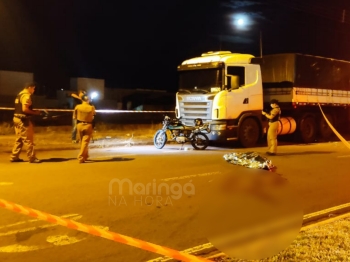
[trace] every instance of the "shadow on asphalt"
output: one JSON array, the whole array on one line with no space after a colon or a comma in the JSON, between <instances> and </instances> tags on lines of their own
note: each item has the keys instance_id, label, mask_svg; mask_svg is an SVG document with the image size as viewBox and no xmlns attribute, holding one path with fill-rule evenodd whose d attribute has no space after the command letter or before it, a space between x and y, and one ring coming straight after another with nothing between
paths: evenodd
<instances>
[{"instance_id":1,"label":"shadow on asphalt","mask_svg":"<svg viewBox=\"0 0 350 262\"><path fill-rule=\"evenodd\" d=\"M134 158L130 158L114 157L116 158L104 159L100 159L102 160L97 159L97 160L90 159L85 162L86 163L103 162L114 162L125 161L129 161L134 160ZM48 159L41 159L41 161L42 163L47 162L63 162L73 160L77 160L77 158L50 158Z\"/></svg>"},{"instance_id":2,"label":"shadow on asphalt","mask_svg":"<svg viewBox=\"0 0 350 262\"><path fill-rule=\"evenodd\" d=\"M133 158L129 158L117 157L113 157L115 158L105 159L100 159L92 160L94 159L89 160L86 162L85 163L103 162L112 162L127 161L131 161L135 159Z\"/></svg>"},{"instance_id":3,"label":"shadow on asphalt","mask_svg":"<svg viewBox=\"0 0 350 262\"><path fill-rule=\"evenodd\" d=\"M333 151L306 151L302 152L294 152L282 153L278 153L277 156L285 156L300 155L304 155L321 154L330 154L335 152Z\"/></svg>"},{"instance_id":4,"label":"shadow on asphalt","mask_svg":"<svg viewBox=\"0 0 350 262\"><path fill-rule=\"evenodd\" d=\"M76 160L76 158L50 158L48 159L41 159L41 162L63 162L71 160Z\"/></svg>"}]
</instances>

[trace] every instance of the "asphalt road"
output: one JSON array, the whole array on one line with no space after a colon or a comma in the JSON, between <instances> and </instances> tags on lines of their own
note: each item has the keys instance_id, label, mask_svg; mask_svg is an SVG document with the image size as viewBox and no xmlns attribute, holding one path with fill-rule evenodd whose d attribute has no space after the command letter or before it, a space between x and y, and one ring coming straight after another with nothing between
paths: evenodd
<instances>
[{"instance_id":1,"label":"asphalt road","mask_svg":"<svg viewBox=\"0 0 350 262\"><path fill-rule=\"evenodd\" d=\"M251 169L231 164L223 160L223 155L234 152L244 152L253 151L263 155L266 148L239 149L210 147L204 151L194 151L189 144L184 146L190 150L180 150L180 145L167 145L160 151L151 146L141 146L94 149L90 151L91 163L79 164L76 159L78 150L52 151L38 152L37 156L44 161L40 164L18 163L9 163L7 153L0 153L0 198L47 213L68 218L79 222L177 250L183 250L208 242L199 222L200 207L206 206L202 204L213 191L212 182L222 175L232 177L249 176ZM51 261L145 261L161 256L154 253L39 220L0 208L0 261L30 262ZM279 155L269 158L276 167L274 172L259 169L258 175L267 173L284 178L300 198L297 203L304 214L310 213L331 207L350 202L350 194L348 188L350 178L347 166L350 159L350 150L340 142L307 145L285 145L279 147Z\"/></svg>"}]
</instances>

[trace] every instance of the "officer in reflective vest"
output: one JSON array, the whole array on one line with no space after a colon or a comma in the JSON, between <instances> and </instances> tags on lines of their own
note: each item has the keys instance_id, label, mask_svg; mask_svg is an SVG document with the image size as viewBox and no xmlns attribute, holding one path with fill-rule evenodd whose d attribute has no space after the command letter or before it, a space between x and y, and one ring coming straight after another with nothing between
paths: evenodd
<instances>
[{"instance_id":1,"label":"officer in reflective vest","mask_svg":"<svg viewBox=\"0 0 350 262\"><path fill-rule=\"evenodd\" d=\"M93 126L92 124L96 113L95 111L95 107L89 104L90 100L87 95L82 95L82 104L77 105L74 110L73 114L73 118L77 119L77 131L80 138L81 144L81 149L79 153L78 158L79 163L83 163L86 162L89 156L88 149L89 143L91 139L93 131Z\"/></svg>"},{"instance_id":2,"label":"officer in reflective vest","mask_svg":"<svg viewBox=\"0 0 350 262\"><path fill-rule=\"evenodd\" d=\"M33 136L34 136L33 125L30 118L34 115L44 115L47 113L45 111L33 110L32 105L32 101L31 97L35 90L36 83L27 83L24 88L17 96L15 100L15 106L13 122L16 135L15 145L14 145L10 159L11 162L23 162L23 159L19 158L23 145L25 144L27 148L27 156L30 163L39 163L41 162L38 158L37 160L34 149Z\"/></svg>"},{"instance_id":3,"label":"officer in reflective vest","mask_svg":"<svg viewBox=\"0 0 350 262\"><path fill-rule=\"evenodd\" d=\"M279 121L281 112L280 108L278 104L278 100L274 99L273 98L270 102L272 109L269 114L263 111L262 114L268 118L269 120L269 126L267 134L267 138L268 150L265 154L272 156L272 155L276 155L277 151L277 134L279 125Z\"/></svg>"}]
</instances>

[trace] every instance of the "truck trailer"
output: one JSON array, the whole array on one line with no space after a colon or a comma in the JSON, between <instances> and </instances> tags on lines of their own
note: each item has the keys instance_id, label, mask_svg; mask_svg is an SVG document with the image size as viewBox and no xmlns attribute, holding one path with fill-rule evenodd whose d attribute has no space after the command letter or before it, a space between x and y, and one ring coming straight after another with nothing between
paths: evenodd
<instances>
[{"instance_id":1,"label":"truck trailer","mask_svg":"<svg viewBox=\"0 0 350 262\"><path fill-rule=\"evenodd\" d=\"M349 119L350 91L350 62L323 57L294 53L266 55L262 57L255 57L249 54L231 53L230 51L206 52L200 56L183 61L178 67L179 77L179 89L176 95L176 116L181 118L185 124L193 124L194 119L199 118L211 123L209 138L214 141L239 141L243 147L254 147L257 143L267 132L268 120L262 115L262 111L270 111L270 99L278 99L282 114L279 123L279 135L293 134L300 142L311 143L319 139L327 140L332 136L333 132L328 125L321 112L320 106L331 124L336 128L342 128L347 127Z\"/></svg>"}]
</instances>

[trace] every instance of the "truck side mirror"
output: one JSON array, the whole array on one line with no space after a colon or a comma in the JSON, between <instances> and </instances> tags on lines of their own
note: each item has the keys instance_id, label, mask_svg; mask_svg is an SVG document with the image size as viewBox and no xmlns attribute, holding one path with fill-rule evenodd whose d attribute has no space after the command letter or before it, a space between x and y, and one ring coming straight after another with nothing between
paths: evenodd
<instances>
[{"instance_id":1,"label":"truck side mirror","mask_svg":"<svg viewBox=\"0 0 350 262\"><path fill-rule=\"evenodd\" d=\"M227 89L230 90L238 89L239 87L239 76L233 75L227 75L227 82L228 84Z\"/></svg>"}]
</instances>

